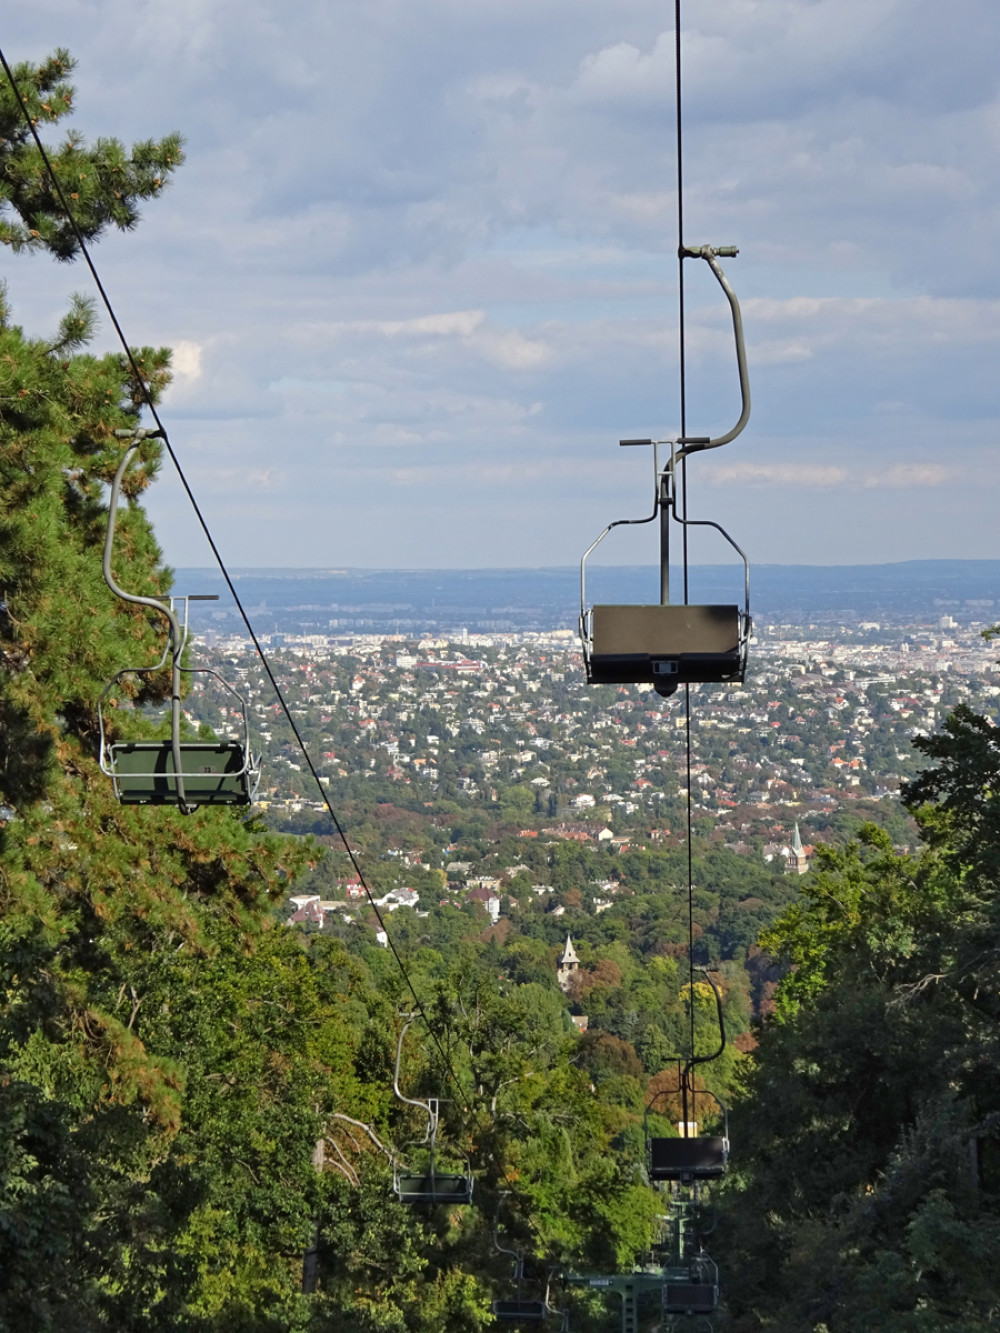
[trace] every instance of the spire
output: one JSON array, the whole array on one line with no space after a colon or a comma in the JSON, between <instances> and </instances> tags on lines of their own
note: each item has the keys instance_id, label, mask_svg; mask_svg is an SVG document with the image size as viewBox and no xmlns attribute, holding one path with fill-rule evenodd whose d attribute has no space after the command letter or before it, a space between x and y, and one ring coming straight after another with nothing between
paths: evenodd
<instances>
[{"instance_id":1,"label":"spire","mask_svg":"<svg viewBox=\"0 0 1000 1333\"><path fill-rule=\"evenodd\" d=\"M564 991L568 989L571 976L579 967L579 960L572 943L571 937L568 932L563 952L557 963L557 982Z\"/></svg>"},{"instance_id":2,"label":"spire","mask_svg":"<svg viewBox=\"0 0 1000 1333\"><path fill-rule=\"evenodd\" d=\"M785 869L785 873L805 874L808 870L809 866L808 856L802 842L799 828L796 820L794 834L788 853Z\"/></svg>"},{"instance_id":3,"label":"spire","mask_svg":"<svg viewBox=\"0 0 1000 1333\"><path fill-rule=\"evenodd\" d=\"M579 960L572 943L570 934L568 932L565 946L562 954L559 960L559 965L564 967L570 964L578 964Z\"/></svg>"}]
</instances>

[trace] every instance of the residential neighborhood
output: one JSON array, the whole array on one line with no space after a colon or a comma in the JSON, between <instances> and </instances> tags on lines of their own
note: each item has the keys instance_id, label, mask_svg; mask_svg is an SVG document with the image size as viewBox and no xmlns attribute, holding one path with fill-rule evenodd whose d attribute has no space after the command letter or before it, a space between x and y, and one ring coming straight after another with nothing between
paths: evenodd
<instances>
[{"instance_id":1,"label":"residential neighborhood","mask_svg":"<svg viewBox=\"0 0 1000 1333\"><path fill-rule=\"evenodd\" d=\"M586 686L577 639L568 631L406 638L390 635L281 635L269 651L292 715L328 797L357 851L383 888L376 901L383 914L455 901L476 904L491 923L527 896L562 915L566 888L544 872L555 843L575 844L592 852L594 874L578 885L592 914L608 910L623 881L623 857L684 846L690 788L693 841L700 847L723 849L776 874L807 872L817 844L844 842L866 819L885 826L901 848L913 842L912 826L899 801L900 786L922 767L911 740L938 727L950 709L962 702L995 716L1000 689L996 652L976 623L961 629L946 615L935 625L769 626L758 631L745 686L692 686L689 724L683 692L665 700L641 686ZM329 814L259 662L243 640L227 636L206 644L203 650L246 698L250 735L265 755L259 807L275 829L316 835L335 851ZM321 927L333 917L349 920L366 909L357 880L329 868L323 890L292 901L294 923ZM189 720L233 731L242 719L206 687L188 699Z\"/></svg>"}]
</instances>

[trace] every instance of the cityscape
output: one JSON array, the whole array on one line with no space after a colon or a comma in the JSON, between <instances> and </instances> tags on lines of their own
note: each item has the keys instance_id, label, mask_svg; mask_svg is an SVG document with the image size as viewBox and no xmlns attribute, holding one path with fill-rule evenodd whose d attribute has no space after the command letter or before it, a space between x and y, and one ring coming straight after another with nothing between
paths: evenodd
<instances>
[{"instance_id":1,"label":"cityscape","mask_svg":"<svg viewBox=\"0 0 1000 1333\"><path fill-rule=\"evenodd\" d=\"M359 889L335 840L324 796L336 811L354 851L375 877L383 906L425 912L451 901L478 902L494 924L502 913L531 909L563 916L569 891L578 911L607 912L643 857L685 847L688 785L698 852L727 852L775 875L807 871L817 846L844 844L867 821L887 828L900 852L916 846L915 827L900 803L900 788L926 765L912 740L935 731L958 703L996 718L1000 693L998 649L984 637L990 599L975 599L922 624L856 619L839 623L761 623L754 637L744 686L692 686L689 767L684 691L664 700L643 685L587 687L577 635L568 628L477 633L463 626L443 634L348 633L333 625L326 633L272 632L263 644L324 791L321 796L247 635L205 630L197 649L246 699L251 743L263 752L259 808L275 831L313 834L332 848L323 866L292 904L297 920L318 926L357 918ZM187 702L189 720L235 735L243 720L209 688L196 687ZM587 846L593 855L584 879L553 885L551 847L559 841Z\"/></svg>"}]
</instances>

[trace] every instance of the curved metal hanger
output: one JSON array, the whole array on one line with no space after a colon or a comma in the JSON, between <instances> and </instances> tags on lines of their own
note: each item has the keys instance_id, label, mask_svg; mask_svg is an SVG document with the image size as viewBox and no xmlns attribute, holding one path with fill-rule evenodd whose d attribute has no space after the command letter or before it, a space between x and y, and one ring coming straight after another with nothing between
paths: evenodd
<instances>
[{"instance_id":1,"label":"curved metal hanger","mask_svg":"<svg viewBox=\"0 0 1000 1333\"><path fill-rule=\"evenodd\" d=\"M111 564L118 505L123 477L134 452L144 440L162 436L161 429L151 431L141 428L135 431L115 431L118 437L132 440L124 452L115 473L111 488L107 528L103 552L102 569L106 584L115 595L125 602L149 607L165 617L169 627L169 639L157 667L142 669L153 672L163 666L169 654L171 661L171 747L179 809L187 815L197 807L189 805L186 799L181 755L180 726L181 699L180 690L180 664L186 637L171 606L155 598L129 593L118 584L113 575Z\"/></svg>"},{"instance_id":2,"label":"curved metal hanger","mask_svg":"<svg viewBox=\"0 0 1000 1333\"><path fill-rule=\"evenodd\" d=\"M741 415L732 429L717 437L680 437L670 442L684 446L677 452L676 458L682 458L692 453L718 447L730 442L740 434L748 422L751 408L749 383L741 312L737 298L718 260L718 256L735 257L739 252L737 247L730 246L714 248L708 245L697 247L681 246L678 253L680 258L701 258L707 262L727 298L731 310L741 394Z\"/></svg>"}]
</instances>

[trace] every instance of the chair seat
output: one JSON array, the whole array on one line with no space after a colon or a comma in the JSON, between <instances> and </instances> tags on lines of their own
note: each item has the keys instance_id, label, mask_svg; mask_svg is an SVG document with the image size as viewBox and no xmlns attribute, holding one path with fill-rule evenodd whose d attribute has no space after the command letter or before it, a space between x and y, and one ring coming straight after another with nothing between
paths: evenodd
<instances>
[{"instance_id":1,"label":"chair seat","mask_svg":"<svg viewBox=\"0 0 1000 1333\"><path fill-rule=\"evenodd\" d=\"M252 798L253 775L250 762L243 746L238 743L207 741L203 742L185 742L180 745L181 771L186 802L191 805L249 805ZM171 741L115 742L107 750L116 795L123 804L178 805L179 801Z\"/></svg>"}]
</instances>

